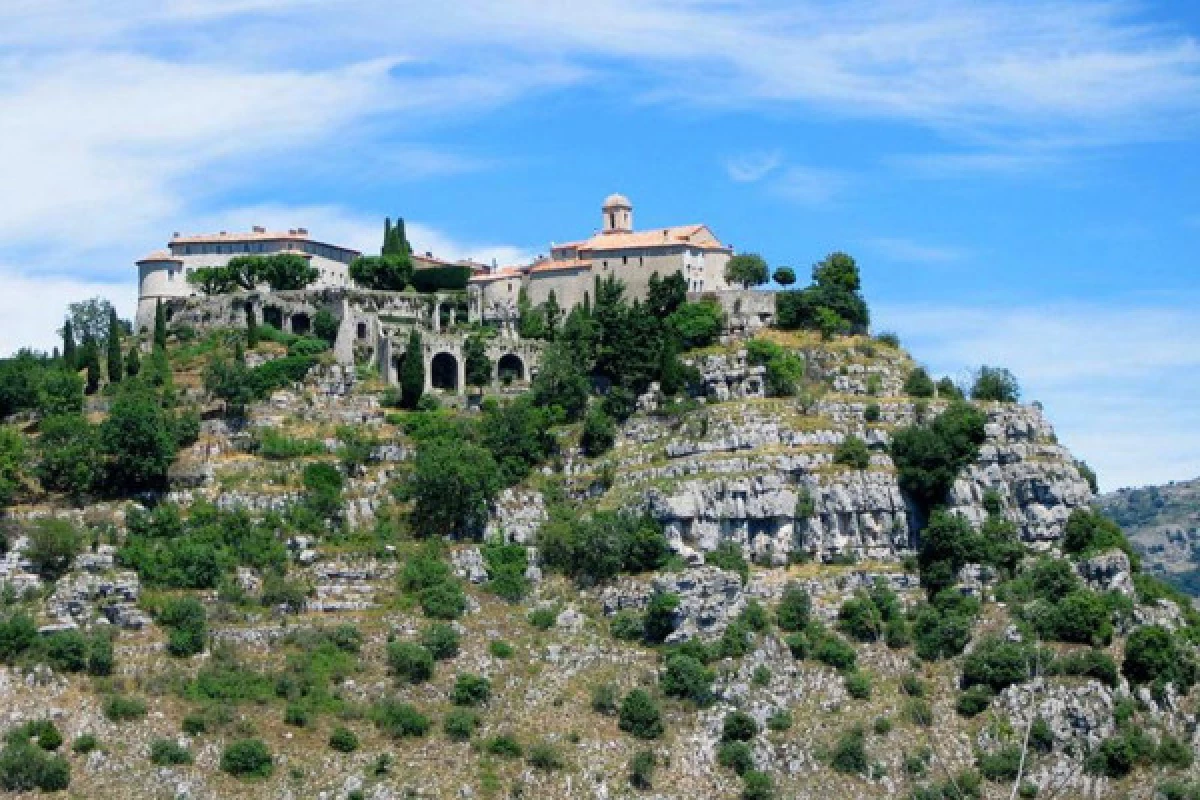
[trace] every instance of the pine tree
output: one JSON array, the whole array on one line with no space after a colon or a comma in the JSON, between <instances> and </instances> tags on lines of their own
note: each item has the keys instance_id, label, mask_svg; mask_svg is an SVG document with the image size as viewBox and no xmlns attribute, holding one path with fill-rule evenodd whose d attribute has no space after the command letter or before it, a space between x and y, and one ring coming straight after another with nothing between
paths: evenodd
<instances>
[{"instance_id":1,"label":"pine tree","mask_svg":"<svg viewBox=\"0 0 1200 800\"><path fill-rule=\"evenodd\" d=\"M74 337L73 326L71 321L68 317L64 324L63 331L63 351L62 356L64 364L68 370L74 371L78 368L77 360L76 345Z\"/></svg>"},{"instance_id":2,"label":"pine tree","mask_svg":"<svg viewBox=\"0 0 1200 800\"><path fill-rule=\"evenodd\" d=\"M399 377L401 392L401 406L410 409L415 409L423 393L425 381L421 340L419 332L414 328L410 333Z\"/></svg>"},{"instance_id":3,"label":"pine tree","mask_svg":"<svg viewBox=\"0 0 1200 800\"><path fill-rule=\"evenodd\" d=\"M115 309L110 309L107 343L107 369L109 382L114 384L120 382L124 373L120 343L120 326Z\"/></svg>"},{"instance_id":4,"label":"pine tree","mask_svg":"<svg viewBox=\"0 0 1200 800\"><path fill-rule=\"evenodd\" d=\"M155 348L161 348L165 350L167 343L167 334L165 314L160 300L156 302L155 322L153 338Z\"/></svg>"},{"instance_id":5,"label":"pine tree","mask_svg":"<svg viewBox=\"0 0 1200 800\"><path fill-rule=\"evenodd\" d=\"M126 374L131 378L137 377L141 369L139 347L135 344L130 347L127 357L125 360L125 366Z\"/></svg>"},{"instance_id":6,"label":"pine tree","mask_svg":"<svg viewBox=\"0 0 1200 800\"><path fill-rule=\"evenodd\" d=\"M259 340L257 320L254 310L252 306L247 306L246 311L247 341L247 348L254 349L258 344Z\"/></svg>"}]
</instances>

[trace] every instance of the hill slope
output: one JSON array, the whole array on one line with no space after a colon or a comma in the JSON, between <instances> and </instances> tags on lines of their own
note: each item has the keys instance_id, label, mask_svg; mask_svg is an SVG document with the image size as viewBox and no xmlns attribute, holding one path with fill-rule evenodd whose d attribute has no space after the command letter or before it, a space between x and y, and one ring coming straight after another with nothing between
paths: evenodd
<instances>
[{"instance_id":1,"label":"hill slope","mask_svg":"<svg viewBox=\"0 0 1200 800\"><path fill-rule=\"evenodd\" d=\"M1123 527L1142 556L1147 569L1161 575L1194 597L1200 597L1200 479L1157 486L1120 490L1097 497L1096 505Z\"/></svg>"}]
</instances>

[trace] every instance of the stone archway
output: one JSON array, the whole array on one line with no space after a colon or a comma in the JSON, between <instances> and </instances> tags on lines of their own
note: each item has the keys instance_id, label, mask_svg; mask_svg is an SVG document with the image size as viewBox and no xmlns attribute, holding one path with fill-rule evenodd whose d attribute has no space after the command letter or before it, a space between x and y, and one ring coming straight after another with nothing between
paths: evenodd
<instances>
[{"instance_id":1,"label":"stone archway","mask_svg":"<svg viewBox=\"0 0 1200 800\"><path fill-rule=\"evenodd\" d=\"M520 357L512 353L508 353L500 357L497 363L497 377L500 382L507 385L513 382L523 381L525 378L525 366Z\"/></svg>"},{"instance_id":2,"label":"stone archway","mask_svg":"<svg viewBox=\"0 0 1200 800\"><path fill-rule=\"evenodd\" d=\"M271 306L263 307L263 322L278 330L283 330L283 314L281 309Z\"/></svg>"},{"instance_id":3,"label":"stone archway","mask_svg":"<svg viewBox=\"0 0 1200 800\"><path fill-rule=\"evenodd\" d=\"M456 356L448 352L441 352L434 355L430 364L430 384L435 389L451 391L459 391L459 364Z\"/></svg>"},{"instance_id":4,"label":"stone archway","mask_svg":"<svg viewBox=\"0 0 1200 800\"><path fill-rule=\"evenodd\" d=\"M307 313L297 313L292 315L291 320L291 332L296 335L304 335L309 333L311 329L311 319Z\"/></svg>"}]
</instances>

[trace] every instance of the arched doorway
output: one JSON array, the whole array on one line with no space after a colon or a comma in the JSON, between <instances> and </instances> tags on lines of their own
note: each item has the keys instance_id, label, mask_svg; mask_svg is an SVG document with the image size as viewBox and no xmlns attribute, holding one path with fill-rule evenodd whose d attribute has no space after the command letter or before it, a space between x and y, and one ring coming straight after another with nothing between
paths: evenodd
<instances>
[{"instance_id":1,"label":"arched doorway","mask_svg":"<svg viewBox=\"0 0 1200 800\"><path fill-rule=\"evenodd\" d=\"M510 353L501 356L497 364L497 377L503 384L507 385L515 381L520 381L524 380L524 365L520 358L514 354Z\"/></svg>"},{"instance_id":2,"label":"arched doorway","mask_svg":"<svg viewBox=\"0 0 1200 800\"><path fill-rule=\"evenodd\" d=\"M405 353L401 353L392 357L391 362L392 374L388 376L389 382L399 383L403 371L403 367L405 362Z\"/></svg>"},{"instance_id":3,"label":"arched doorway","mask_svg":"<svg viewBox=\"0 0 1200 800\"><path fill-rule=\"evenodd\" d=\"M297 313L292 316L291 321L292 333L296 335L304 335L310 332L311 328L311 320L308 314L302 313Z\"/></svg>"},{"instance_id":4,"label":"arched doorway","mask_svg":"<svg viewBox=\"0 0 1200 800\"><path fill-rule=\"evenodd\" d=\"M430 372L431 384L435 389L458 391L458 360L453 354L446 352L435 354L432 360Z\"/></svg>"},{"instance_id":5,"label":"arched doorway","mask_svg":"<svg viewBox=\"0 0 1200 800\"><path fill-rule=\"evenodd\" d=\"M267 306L263 310L263 319L264 323L273 327L278 330L282 330L283 324L283 315L281 309Z\"/></svg>"}]
</instances>

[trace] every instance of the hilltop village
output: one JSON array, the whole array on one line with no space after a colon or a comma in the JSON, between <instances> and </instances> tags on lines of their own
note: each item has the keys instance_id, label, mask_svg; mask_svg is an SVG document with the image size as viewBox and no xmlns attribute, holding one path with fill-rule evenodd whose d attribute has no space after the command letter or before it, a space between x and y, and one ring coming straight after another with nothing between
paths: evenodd
<instances>
[{"instance_id":1,"label":"hilltop village","mask_svg":"<svg viewBox=\"0 0 1200 800\"><path fill-rule=\"evenodd\" d=\"M386 221L378 255L318 240L305 229L177 235L138 262L139 307L127 322L102 298L71 304L56 351L0 359L0 786L14 797L228 798L874 798L1200 798L1196 688L1200 615L1185 595L1147 571L1119 525L1095 507L1096 476L1061 443L1042 409L1003 366L983 365L965 382L931 374L892 332L875 330L858 263L848 253L813 254L807 271L732 249L703 223L637 231L630 201L617 193L603 201L600 230L523 265L480 264L413 252L402 221Z\"/></svg>"}]
</instances>

